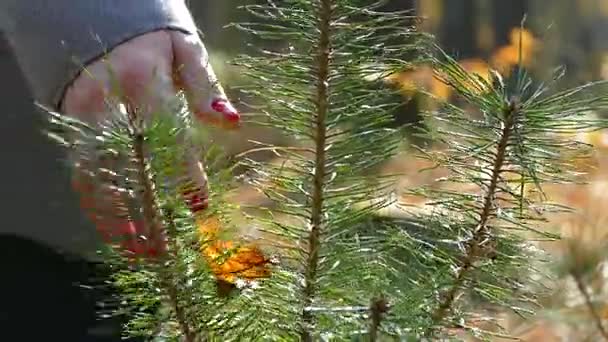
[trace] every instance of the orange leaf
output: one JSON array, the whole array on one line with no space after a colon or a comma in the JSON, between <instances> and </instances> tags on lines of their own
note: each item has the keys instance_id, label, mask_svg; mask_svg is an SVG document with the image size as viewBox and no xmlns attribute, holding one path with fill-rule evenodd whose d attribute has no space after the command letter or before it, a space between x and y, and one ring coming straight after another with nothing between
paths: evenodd
<instances>
[{"instance_id":1,"label":"orange leaf","mask_svg":"<svg viewBox=\"0 0 608 342\"><path fill-rule=\"evenodd\" d=\"M258 247L250 244L246 245L241 245L232 241L225 241L218 238L218 232L221 227L221 223L217 217L209 217L203 219L197 220L199 231L203 244L201 251L218 282L218 287L230 285L232 287L236 286L237 282L243 282L247 285L251 285L255 280L270 277L271 273L269 268L269 264L273 263L271 259L267 258Z\"/></svg>"},{"instance_id":2,"label":"orange leaf","mask_svg":"<svg viewBox=\"0 0 608 342\"><path fill-rule=\"evenodd\" d=\"M524 29L514 28L510 34L510 44L500 48L492 55L492 65L501 73L506 75L515 66L519 64L520 60L520 51L521 53L521 60L522 66L527 67L531 65L533 61L534 54L538 49L539 43L532 33Z\"/></svg>"}]
</instances>

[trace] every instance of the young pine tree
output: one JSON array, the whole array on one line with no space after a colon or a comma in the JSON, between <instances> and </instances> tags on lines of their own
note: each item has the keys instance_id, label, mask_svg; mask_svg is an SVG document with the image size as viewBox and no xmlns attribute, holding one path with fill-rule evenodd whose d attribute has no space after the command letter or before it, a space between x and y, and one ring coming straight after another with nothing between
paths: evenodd
<instances>
[{"instance_id":1,"label":"young pine tree","mask_svg":"<svg viewBox=\"0 0 608 342\"><path fill-rule=\"evenodd\" d=\"M508 81L495 74L493 84L465 71L453 60L433 47L431 38L409 26L414 19L406 12L382 13L379 3L360 0L270 1L245 7L255 20L235 26L261 40L279 41L273 50L257 50L237 60L250 84L241 91L257 102L251 123L272 126L293 138L292 146L266 146L256 149L275 152L279 161L264 163L245 157L232 162L248 170L246 179L274 202L272 208L249 210L247 223L232 223L230 206L221 198L234 185L227 176L231 170L214 168L223 157L213 149L199 155L195 147L210 146L203 129L193 124L186 109L177 106L174 113L159 113L145 122L134 109L118 107L108 122L92 127L52 112L52 123L63 133L52 135L76 154L77 168L99 186L113 190L95 194L115 204L112 211L94 210L96 219L121 215L142 217L147 233L167 236L167 248L150 261L125 257L120 247L103 251L103 257L114 269L114 284L122 291L115 304L118 313L128 312L131 318L126 333L169 340L210 341L273 340L279 341L356 340L369 341L483 337L507 334L493 317L506 309L521 315L534 314L542 284L536 274L543 260L533 245L533 238L546 237L539 229L545 211L560 209L543 202L542 185L570 181L572 162L582 147L559 138L560 131L593 129L602 123L582 119L582 112L605 108L607 100L589 94L592 85L552 94L544 86L536 88L522 71ZM410 189L409 194L424 197L426 211L413 211L404 205L402 218L378 217L377 210L395 204L395 177L374 176L372 171L402 150L405 143L401 129L392 129L392 111L401 105L395 91L384 80L422 61L431 62L438 76L482 116L477 120L450 103L427 115L425 137L436 145L418 148L419 152L450 175L438 181L452 186L452 190L432 188ZM192 186L183 159L204 160L212 187L209 208L197 211L184 196Z\"/></svg>"}]
</instances>

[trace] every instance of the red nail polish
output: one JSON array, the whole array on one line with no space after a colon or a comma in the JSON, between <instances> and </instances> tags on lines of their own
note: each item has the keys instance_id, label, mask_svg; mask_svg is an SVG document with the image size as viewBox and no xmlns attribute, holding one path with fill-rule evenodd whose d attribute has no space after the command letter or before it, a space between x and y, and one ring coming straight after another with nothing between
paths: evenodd
<instances>
[{"instance_id":1,"label":"red nail polish","mask_svg":"<svg viewBox=\"0 0 608 342\"><path fill-rule=\"evenodd\" d=\"M207 209L208 205L208 198L202 193L200 189L194 190L189 190L182 193L185 198L186 203L191 211L194 213Z\"/></svg>"},{"instance_id":2,"label":"red nail polish","mask_svg":"<svg viewBox=\"0 0 608 342\"><path fill-rule=\"evenodd\" d=\"M232 123L236 123L240 120L240 116L238 112L232 105L228 100L218 99L213 101L211 105L212 109L218 112L223 114L224 118L228 121Z\"/></svg>"},{"instance_id":3,"label":"red nail polish","mask_svg":"<svg viewBox=\"0 0 608 342\"><path fill-rule=\"evenodd\" d=\"M224 100L215 99L211 104L211 108L217 112L223 113L226 108L226 101Z\"/></svg>"},{"instance_id":4,"label":"red nail polish","mask_svg":"<svg viewBox=\"0 0 608 342\"><path fill-rule=\"evenodd\" d=\"M154 257L158 256L159 253L158 252L156 248L152 247L151 246L148 250L148 256L150 257Z\"/></svg>"},{"instance_id":5,"label":"red nail polish","mask_svg":"<svg viewBox=\"0 0 608 342\"><path fill-rule=\"evenodd\" d=\"M224 116L226 119L228 121L232 123L238 123L240 120L240 116L238 113L234 112L226 112L225 111Z\"/></svg>"}]
</instances>

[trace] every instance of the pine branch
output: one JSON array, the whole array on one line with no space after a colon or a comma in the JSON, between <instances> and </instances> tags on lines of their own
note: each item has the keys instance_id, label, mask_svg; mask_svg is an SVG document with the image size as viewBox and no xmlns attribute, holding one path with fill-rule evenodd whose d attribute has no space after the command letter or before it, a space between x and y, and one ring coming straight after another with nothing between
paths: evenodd
<instances>
[{"instance_id":1,"label":"pine branch","mask_svg":"<svg viewBox=\"0 0 608 342\"><path fill-rule=\"evenodd\" d=\"M581 278L579 274L575 272L572 272L571 275L573 278L579 291L583 296L586 305L591 316L598 331L607 342L608 340L608 332L605 328L602 322L602 319L596 309L594 305L590 295L587 290L584 283Z\"/></svg>"},{"instance_id":2,"label":"pine branch","mask_svg":"<svg viewBox=\"0 0 608 342\"><path fill-rule=\"evenodd\" d=\"M75 158L71 162L77 166L79 174L84 174L90 189L82 195L96 220L104 224L103 229L112 230L114 225L140 218L143 223L139 228L137 239L142 239L128 245L129 252L125 253L124 246L114 246L110 249L101 251L107 263L116 270L114 284L122 291L121 295L124 306L115 310L137 311L127 329L132 336L145 335L151 336L161 332L168 322L175 323L179 335L185 337L187 341L199 341L198 330L195 323L195 304L183 298L191 298L183 284L188 277L179 268L184 263L183 255L189 253L177 241L184 238L183 233L177 232L176 218L172 214L176 202L185 207L186 202L181 202L183 195L180 191L191 177L180 177L183 173L181 162L183 155L192 152L177 141L184 131L179 113L174 113L178 118L166 116L154 116L146 122L136 108L115 106L108 119L91 126L57 113L50 113L55 132L50 133L51 137L66 147ZM189 223L179 214L180 228ZM108 156L114 161L120 160L123 164L106 162ZM160 181L176 179L178 184ZM190 200L186 198L189 204L199 205Z\"/></svg>"},{"instance_id":3,"label":"pine branch","mask_svg":"<svg viewBox=\"0 0 608 342\"><path fill-rule=\"evenodd\" d=\"M408 17L403 13L380 12L381 2L370 0L357 1L345 0L283 0L261 5L251 5L246 7L260 22L239 24L238 28L262 38L285 40L289 47L259 50L260 57L244 56L237 61L254 84L245 88L246 94L261 101L257 123L275 128L293 136L294 146L263 146L280 156L282 163L272 164L246 159L240 162L251 171L252 184L274 202L268 219L257 219L272 245L279 247L287 263L275 271L275 275L256 293L260 301L268 304L238 314L238 318L266 314L283 317L297 327L294 332L287 323L273 323L274 336L286 334L288 339L312 340L327 334L346 339L367 335L371 327L365 312L370 312L370 299L378 296L388 287L396 291L390 284L396 274L384 263L381 242L372 233L358 236L358 225L390 202L383 197L393 190L394 178L370 176L370 171L396 154L402 139L399 130L389 128L394 108L399 106L397 90L386 85L384 78L407 65L426 46L421 37L407 25ZM245 331L257 331L260 336L271 336L266 326L251 326ZM295 302L302 311L292 312L287 308ZM286 243L275 244L276 238Z\"/></svg>"},{"instance_id":4,"label":"pine branch","mask_svg":"<svg viewBox=\"0 0 608 342\"><path fill-rule=\"evenodd\" d=\"M576 171L576 160L586 155L586 150L581 145L563 138L564 132L584 132L604 126L606 122L585 116L584 111L598 111L607 107L606 96L592 96L592 89L603 85L599 82L548 95L550 89L546 84L534 85L530 75L521 70L507 79L495 72L490 72L489 80L470 73L439 49L439 56L435 61L437 78L454 89L475 115L451 104L445 104L438 112L426 114L433 125L427 132L443 146L435 151L420 150L423 156L449 172L440 182L454 185L471 184L464 192L429 188L411 192L427 197L427 205L435 211L429 223L445 230L432 242L442 251L452 277L435 282L440 294L434 310L429 313L432 325L423 330L427 337L445 330L447 318L461 320L487 305L495 305L507 307L520 315L532 314L539 307L536 298L540 297L528 284L542 285L531 279L531 274L538 274L538 268L532 268L533 262L543 262L540 251L527 248L529 236L525 232L551 239L556 238L540 229L546 213L562 212L568 208L546 202L546 195L542 188L547 184L565 184L580 181L581 174ZM475 328L470 332L489 336L496 333ZM443 246L437 241L452 241L453 246ZM535 309L524 309L524 305L536 305Z\"/></svg>"},{"instance_id":5,"label":"pine branch","mask_svg":"<svg viewBox=\"0 0 608 342\"><path fill-rule=\"evenodd\" d=\"M492 233L489 229L488 223L492 216L492 212L495 206L495 200L499 181L502 173L509 142L519 115L519 104L517 99L511 99L503 112L504 126L501 132L493 164L492 171L487 189L484 194L484 198L479 221L469 241L466 242L467 248L459 269L456 273L454 283L443 297L444 298L432 315L435 325L441 323L451 308L464 281L478 259L486 256L491 252L492 246L491 240L493 240Z\"/></svg>"},{"instance_id":6,"label":"pine branch","mask_svg":"<svg viewBox=\"0 0 608 342\"><path fill-rule=\"evenodd\" d=\"M135 166L140 187L141 197L141 206L143 213L145 232L145 236L150 238L154 245L150 246L147 242L146 247L150 250L152 255L158 255L159 259L159 263L160 283L164 287L168 297L170 305L176 316L181 331L187 342L197 342L196 334L191 326L184 309L180 303L179 298L179 291L174 282L174 278L170 269L166 268L171 264L171 259L177 257L177 255L169 255L164 244L166 240L163 225L160 218L162 217L154 186L154 177L151 172L151 167L146 157L145 150L144 119L134 108L127 107L127 115L133 146ZM168 225L174 226L173 222L167 222Z\"/></svg>"},{"instance_id":7,"label":"pine branch","mask_svg":"<svg viewBox=\"0 0 608 342\"><path fill-rule=\"evenodd\" d=\"M175 282L175 278L170 269L161 270L161 283L167 290L170 305L174 312L183 337L185 338L185 341L190 342L204 341L204 339L199 337L191 322L192 321L187 312L187 308L184 308L180 302L180 293ZM173 237L177 236L176 228L174 222L174 217L169 209L165 214L166 223L171 232ZM178 260L179 256L176 252L177 248L179 248L174 241L169 240L171 256L172 260ZM168 259L163 262L167 265L172 261Z\"/></svg>"},{"instance_id":8,"label":"pine branch","mask_svg":"<svg viewBox=\"0 0 608 342\"><path fill-rule=\"evenodd\" d=\"M305 286L303 290L304 299L303 324L301 335L302 341L312 341L311 328L314 324L314 317L308 308L312 303L315 296L320 243L320 236L323 226L326 167L326 141L327 129L326 122L329 103L328 104L329 91L328 87L331 49L330 43L332 11L333 0L320 0L319 15L319 37L316 62L316 92L315 101L316 112L313 118L315 129L315 167L313 183L310 223L310 233L308 239L308 258L306 262L305 281Z\"/></svg>"},{"instance_id":9,"label":"pine branch","mask_svg":"<svg viewBox=\"0 0 608 342\"><path fill-rule=\"evenodd\" d=\"M142 209L144 221L144 230L143 234L146 238L146 250L150 253L154 255L163 253L164 247L163 228L158 213L159 207L156 198L154 186L150 169L144 150L145 146L143 127L143 118L133 108L127 108L127 114L133 147L135 166L137 174L137 180L140 187L140 191L142 203ZM156 245L150 246L150 241Z\"/></svg>"},{"instance_id":10,"label":"pine branch","mask_svg":"<svg viewBox=\"0 0 608 342\"><path fill-rule=\"evenodd\" d=\"M371 319L369 333L369 338L370 342L376 342L378 339L378 335L381 323L384 316L388 313L389 309L389 304L385 298L380 298L372 301L372 303L369 309L371 315Z\"/></svg>"},{"instance_id":11,"label":"pine branch","mask_svg":"<svg viewBox=\"0 0 608 342\"><path fill-rule=\"evenodd\" d=\"M182 307L179 302L179 297L178 290L172 282L168 275L163 275L163 281L161 282L165 287L167 289L167 293L169 297L170 303L176 315L177 320L183 336L184 336L186 342L194 342L198 341L196 333L190 325L189 320L186 316L185 310Z\"/></svg>"}]
</instances>

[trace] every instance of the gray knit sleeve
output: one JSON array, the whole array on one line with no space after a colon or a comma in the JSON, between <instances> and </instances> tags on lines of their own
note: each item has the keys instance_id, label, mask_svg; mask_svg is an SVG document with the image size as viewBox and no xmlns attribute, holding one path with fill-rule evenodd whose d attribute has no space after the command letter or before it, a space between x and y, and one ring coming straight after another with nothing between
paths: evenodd
<instances>
[{"instance_id":1,"label":"gray knit sleeve","mask_svg":"<svg viewBox=\"0 0 608 342\"><path fill-rule=\"evenodd\" d=\"M187 33L196 34L196 27L184 0L0 0L0 29L6 36L37 101L52 108L57 109L67 86L78 74L84 66L98 58L117 45L139 35L161 29L175 29Z\"/></svg>"}]
</instances>

